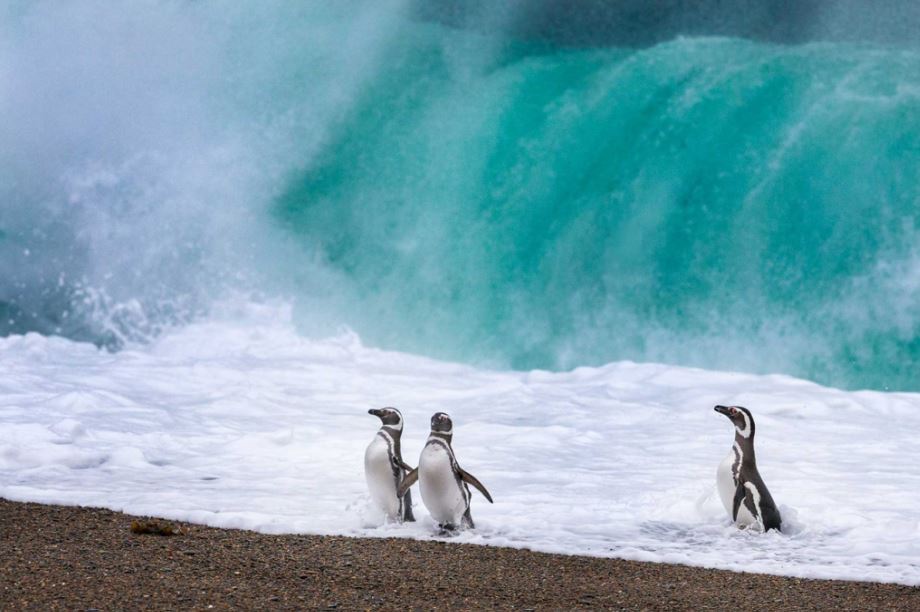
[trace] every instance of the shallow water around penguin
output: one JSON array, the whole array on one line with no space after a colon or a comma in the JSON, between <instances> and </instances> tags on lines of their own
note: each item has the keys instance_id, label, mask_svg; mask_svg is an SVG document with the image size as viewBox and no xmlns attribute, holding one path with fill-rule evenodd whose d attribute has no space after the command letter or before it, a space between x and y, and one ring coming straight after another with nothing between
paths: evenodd
<instances>
[{"instance_id":1,"label":"shallow water around penguin","mask_svg":"<svg viewBox=\"0 0 920 612\"><path fill-rule=\"evenodd\" d=\"M353 333L313 342L296 334L285 308L253 307L248 317L191 325L144 346L109 354L86 344L31 334L0 339L0 423L0 495L9 499L85 505L272 533L307 533L434 538L438 530L416 496L416 524L384 524L371 508L363 473L363 453L379 426L366 409L395 404L404 414L403 457L414 465L427 437L430 414L441 410L453 416L456 459L490 488L494 506L473 490L472 511L478 527L451 538L455 541L813 577L920 583L920 473L910 468L920 460L914 434L920 427L920 395L840 391L784 376L759 376L624 362L560 373L493 371L364 347ZM759 534L731 527L715 488L715 470L733 442L732 426L711 408L718 403L746 405L757 418L757 464L783 514L784 533Z\"/></svg>"}]
</instances>

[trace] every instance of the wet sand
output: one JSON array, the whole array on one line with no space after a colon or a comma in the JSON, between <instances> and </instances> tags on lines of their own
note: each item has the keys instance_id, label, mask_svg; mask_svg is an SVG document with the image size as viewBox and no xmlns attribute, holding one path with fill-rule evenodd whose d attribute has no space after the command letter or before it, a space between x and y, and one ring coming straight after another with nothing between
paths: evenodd
<instances>
[{"instance_id":1,"label":"wet sand","mask_svg":"<svg viewBox=\"0 0 920 612\"><path fill-rule=\"evenodd\" d=\"M173 523L184 534L169 536L132 533L133 517L105 510L0 501L0 610L225 609L438 610L475 609L556 610L584 609L731 610L920 610L920 588L888 584L798 579L661 564L538 553L525 550L409 540L288 535L278 536Z\"/></svg>"}]
</instances>

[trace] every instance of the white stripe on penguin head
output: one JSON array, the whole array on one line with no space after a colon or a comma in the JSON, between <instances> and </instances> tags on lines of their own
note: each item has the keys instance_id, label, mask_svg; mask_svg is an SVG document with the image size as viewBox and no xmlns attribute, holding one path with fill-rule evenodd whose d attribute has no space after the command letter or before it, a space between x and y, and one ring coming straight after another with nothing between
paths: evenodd
<instances>
[{"instance_id":1,"label":"white stripe on penguin head","mask_svg":"<svg viewBox=\"0 0 920 612\"><path fill-rule=\"evenodd\" d=\"M437 413L433 416L442 415L450 422L450 428L447 430L436 430L434 424L432 424L430 432L433 434L452 435L453 423L449 416L445 413L441 412L442 413Z\"/></svg>"},{"instance_id":2,"label":"white stripe on penguin head","mask_svg":"<svg viewBox=\"0 0 920 612\"><path fill-rule=\"evenodd\" d=\"M400 411L396 409L392 408L384 408L390 414L394 414L398 417L398 422L394 424L385 424L382 426L402 431L403 427L403 419Z\"/></svg>"},{"instance_id":3,"label":"white stripe on penguin head","mask_svg":"<svg viewBox=\"0 0 920 612\"><path fill-rule=\"evenodd\" d=\"M744 417L745 425L743 429L736 426L736 429L741 436L745 438L749 437L751 433L751 425L750 418L747 413L743 410L738 410L739 413Z\"/></svg>"}]
</instances>

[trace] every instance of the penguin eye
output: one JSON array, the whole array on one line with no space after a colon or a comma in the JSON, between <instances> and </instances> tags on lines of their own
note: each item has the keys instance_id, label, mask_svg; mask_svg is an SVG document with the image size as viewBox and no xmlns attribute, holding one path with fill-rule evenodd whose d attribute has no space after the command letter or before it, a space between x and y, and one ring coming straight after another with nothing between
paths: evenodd
<instances>
[{"instance_id":1,"label":"penguin eye","mask_svg":"<svg viewBox=\"0 0 920 612\"><path fill-rule=\"evenodd\" d=\"M737 409L733 408L730 409L730 414L733 416L737 416L738 412Z\"/></svg>"}]
</instances>

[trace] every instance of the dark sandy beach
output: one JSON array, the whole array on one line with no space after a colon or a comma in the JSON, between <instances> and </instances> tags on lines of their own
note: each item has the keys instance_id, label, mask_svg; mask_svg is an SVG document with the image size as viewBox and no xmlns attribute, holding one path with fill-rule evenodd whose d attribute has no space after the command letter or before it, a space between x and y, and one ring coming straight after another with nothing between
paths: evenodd
<instances>
[{"instance_id":1,"label":"dark sandy beach","mask_svg":"<svg viewBox=\"0 0 920 612\"><path fill-rule=\"evenodd\" d=\"M343 537L276 536L174 523L184 534L168 536L132 533L133 517L105 510L0 501L0 610L218 609L517 609L558 610L577 609L792 610L920 610L920 588L886 584L797 579L650 563L537 553L523 550L398 539L359 539Z\"/></svg>"}]
</instances>

